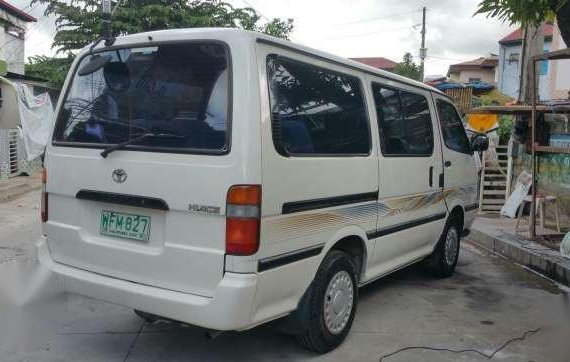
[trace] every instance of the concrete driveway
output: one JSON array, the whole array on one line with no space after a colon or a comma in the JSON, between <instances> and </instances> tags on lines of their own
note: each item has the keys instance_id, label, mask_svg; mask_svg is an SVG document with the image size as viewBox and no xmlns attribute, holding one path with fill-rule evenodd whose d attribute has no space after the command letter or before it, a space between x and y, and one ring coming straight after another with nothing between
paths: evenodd
<instances>
[{"instance_id":1,"label":"concrete driveway","mask_svg":"<svg viewBox=\"0 0 570 362\"><path fill-rule=\"evenodd\" d=\"M281 334L274 325L263 326L243 333L224 334L213 340L206 339L201 329L162 322L153 325L142 322L129 309L74 295L58 294L40 304L19 309L0 304L0 361L146 361L231 360L240 361L265 360L396 361L474 361L494 359L505 361L570 361L570 338L567 294L554 284L530 272L491 255L464 242L457 270L451 278L440 280L428 278L419 267L408 268L361 289L358 310L351 332L343 345L331 353L321 356L304 351L292 337ZM31 257L32 243L39 234L37 208L38 193L34 192L0 206L0 279L18 278L18 271L37 267Z\"/></svg>"}]
</instances>

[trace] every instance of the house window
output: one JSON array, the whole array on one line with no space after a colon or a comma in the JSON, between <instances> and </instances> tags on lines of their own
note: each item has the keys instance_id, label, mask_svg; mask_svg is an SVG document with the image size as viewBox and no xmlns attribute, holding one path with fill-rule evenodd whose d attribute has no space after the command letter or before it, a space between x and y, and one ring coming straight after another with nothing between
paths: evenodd
<instances>
[{"instance_id":1,"label":"house window","mask_svg":"<svg viewBox=\"0 0 570 362\"><path fill-rule=\"evenodd\" d=\"M540 75L547 75L548 73L548 61L541 61L540 64Z\"/></svg>"},{"instance_id":2,"label":"house window","mask_svg":"<svg viewBox=\"0 0 570 362\"><path fill-rule=\"evenodd\" d=\"M519 60L519 53L510 53L508 57L508 60L509 64L513 63L514 62L518 62Z\"/></svg>"},{"instance_id":3,"label":"house window","mask_svg":"<svg viewBox=\"0 0 570 362\"><path fill-rule=\"evenodd\" d=\"M470 78L472 77L468 78L468 82L470 83L481 82L481 78L476 77L472 78Z\"/></svg>"},{"instance_id":4,"label":"house window","mask_svg":"<svg viewBox=\"0 0 570 362\"><path fill-rule=\"evenodd\" d=\"M548 73L549 62L547 61L541 61L539 66L540 74L541 75L547 75ZM549 44L545 42L543 50L544 54L545 53L549 52Z\"/></svg>"},{"instance_id":5,"label":"house window","mask_svg":"<svg viewBox=\"0 0 570 362\"><path fill-rule=\"evenodd\" d=\"M24 29L21 28L16 26L8 26L5 28L5 32L10 35L16 37L20 39L24 39L25 35L25 33Z\"/></svg>"}]
</instances>

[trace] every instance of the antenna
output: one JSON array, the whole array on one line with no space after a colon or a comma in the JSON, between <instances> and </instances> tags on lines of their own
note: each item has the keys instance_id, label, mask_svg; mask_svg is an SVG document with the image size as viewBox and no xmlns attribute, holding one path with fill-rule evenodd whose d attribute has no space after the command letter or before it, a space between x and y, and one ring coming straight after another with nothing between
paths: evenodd
<instances>
[{"instance_id":1,"label":"antenna","mask_svg":"<svg viewBox=\"0 0 570 362\"><path fill-rule=\"evenodd\" d=\"M425 28L426 22L426 9L425 5L422 9L422 27L421 34L422 38L421 42L420 55L421 62L420 63L420 77L419 81L422 82L424 81L424 62L427 55L427 48L425 48L425 36L426 32Z\"/></svg>"},{"instance_id":2,"label":"antenna","mask_svg":"<svg viewBox=\"0 0 570 362\"><path fill-rule=\"evenodd\" d=\"M105 40L105 46L112 46L116 39L112 36L111 25L111 18L113 13L112 8L111 0L101 0L102 18L102 28L101 35L94 41L89 50L89 54L93 55L93 50L101 41Z\"/></svg>"},{"instance_id":3,"label":"antenna","mask_svg":"<svg viewBox=\"0 0 570 362\"><path fill-rule=\"evenodd\" d=\"M105 45L108 46L112 45L116 39L112 36L111 27L112 5L111 0L102 0L102 32L101 36L105 41Z\"/></svg>"}]
</instances>

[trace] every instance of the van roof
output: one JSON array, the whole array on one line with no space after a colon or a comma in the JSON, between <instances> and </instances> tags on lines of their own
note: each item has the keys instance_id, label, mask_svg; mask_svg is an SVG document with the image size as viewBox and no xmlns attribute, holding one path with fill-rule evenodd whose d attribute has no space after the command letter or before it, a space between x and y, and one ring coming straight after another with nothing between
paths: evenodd
<instances>
[{"instance_id":1,"label":"van roof","mask_svg":"<svg viewBox=\"0 0 570 362\"><path fill-rule=\"evenodd\" d=\"M371 73L380 77L438 93L443 94L440 90L411 79L366 65L355 61L299 44L286 40L270 36L262 33L234 28L187 28L183 29L172 29L132 34L118 37L114 45L125 45L145 43L149 43L149 41L172 41L196 38L207 38L223 40L231 38L244 40L252 42L262 42L304 53L313 56L350 67L367 73ZM84 48L85 52L91 46L89 45Z\"/></svg>"}]
</instances>

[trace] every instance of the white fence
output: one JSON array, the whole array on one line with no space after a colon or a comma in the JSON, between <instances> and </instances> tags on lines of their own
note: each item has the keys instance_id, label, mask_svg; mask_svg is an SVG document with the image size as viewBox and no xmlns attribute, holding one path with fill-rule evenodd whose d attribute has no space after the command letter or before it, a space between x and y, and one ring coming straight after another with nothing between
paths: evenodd
<instances>
[{"instance_id":1,"label":"white fence","mask_svg":"<svg viewBox=\"0 0 570 362\"><path fill-rule=\"evenodd\" d=\"M6 179L25 173L29 174L38 171L41 166L41 161L39 158L29 162L27 160L25 148L18 129L0 129L0 180Z\"/></svg>"}]
</instances>

